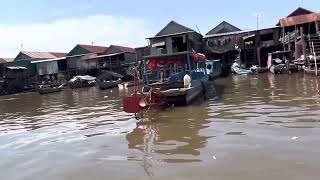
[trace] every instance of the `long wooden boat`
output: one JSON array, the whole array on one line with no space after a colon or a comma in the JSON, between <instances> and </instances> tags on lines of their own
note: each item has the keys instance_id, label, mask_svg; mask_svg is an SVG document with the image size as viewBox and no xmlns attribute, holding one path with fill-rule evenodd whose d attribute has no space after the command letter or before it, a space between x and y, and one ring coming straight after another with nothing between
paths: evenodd
<instances>
[{"instance_id":1,"label":"long wooden boat","mask_svg":"<svg viewBox=\"0 0 320 180\"><path fill-rule=\"evenodd\" d=\"M40 85L38 89L38 93L41 94L48 94L57 92L61 92L63 88L62 84L61 86L45 85Z\"/></svg>"}]
</instances>

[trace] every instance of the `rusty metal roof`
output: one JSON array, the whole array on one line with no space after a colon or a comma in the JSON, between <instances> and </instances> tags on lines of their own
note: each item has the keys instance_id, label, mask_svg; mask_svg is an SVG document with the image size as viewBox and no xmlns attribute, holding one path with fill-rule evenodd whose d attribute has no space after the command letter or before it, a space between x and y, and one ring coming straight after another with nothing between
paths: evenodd
<instances>
[{"instance_id":1,"label":"rusty metal roof","mask_svg":"<svg viewBox=\"0 0 320 180\"><path fill-rule=\"evenodd\" d=\"M79 44L80 48L81 46L82 48L87 50L92 53L100 54L104 52L108 49L108 47L102 46L87 45Z\"/></svg>"},{"instance_id":2,"label":"rusty metal roof","mask_svg":"<svg viewBox=\"0 0 320 180\"><path fill-rule=\"evenodd\" d=\"M135 49L133 48L123 46L113 45L111 45L123 52L128 53L135 53Z\"/></svg>"},{"instance_id":3,"label":"rusty metal roof","mask_svg":"<svg viewBox=\"0 0 320 180\"><path fill-rule=\"evenodd\" d=\"M311 13L313 14L308 14L304 15L294 16L281 19L280 20L280 26L282 27L286 27L298 25L314 22L318 19L319 21L320 17L320 13Z\"/></svg>"},{"instance_id":4,"label":"rusty metal roof","mask_svg":"<svg viewBox=\"0 0 320 180\"><path fill-rule=\"evenodd\" d=\"M49 52L52 54L57 58L59 58L66 57L67 53L55 52Z\"/></svg>"},{"instance_id":5,"label":"rusty metal roof","mask_svg":"<svg viewBox=\"0 0 320 180\"><path fill-rule=\"evenodd\" d=\"M0 58L0 63L12 62L14 59L15 58Z\"/></svg>"},{"instance_id":6,"label":"rusty metal roof","mask_svg":"<svg viewBox=\"0 0 320 180\"><path fill-rule=\"evenodd\" d=\"M22 53L33 59L46 59L57 58L54 55L48 52L41 52L25 51L20 52Z\"/></svg>"}]
</instances>

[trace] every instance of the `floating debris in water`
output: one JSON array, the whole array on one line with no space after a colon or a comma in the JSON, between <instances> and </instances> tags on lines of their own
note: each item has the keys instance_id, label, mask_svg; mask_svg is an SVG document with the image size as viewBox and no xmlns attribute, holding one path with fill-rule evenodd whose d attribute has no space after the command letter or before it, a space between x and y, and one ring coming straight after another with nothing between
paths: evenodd
<instances>
[{"instance_id":1,"label":"floating debris in water","mask_svg":"<svg viewBox=\"0 0 320 180\"><path fill-rule=\"evenodd\" d=\"M299 138L295 136L290 139L294 140L297 140Z\"/></svg>"},{"instance_id":2,"label":"floating debris in water","mask_svg":"<svg viewBox=\"0 0 320 180\"><path fill-rule=\"evenodd\" d=\"M212 156L212 157L215 161L217 159L216 156Z\"/></svg>"}]
</instances>

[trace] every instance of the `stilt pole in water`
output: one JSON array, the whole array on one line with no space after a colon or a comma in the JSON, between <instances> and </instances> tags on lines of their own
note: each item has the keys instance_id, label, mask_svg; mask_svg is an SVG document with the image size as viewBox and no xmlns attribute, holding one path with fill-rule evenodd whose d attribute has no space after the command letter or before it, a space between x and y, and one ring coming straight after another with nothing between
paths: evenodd
<instances>
[{"instance_id":1,"label":"stilt pole in water","mask_svg":"<svg viewBox=\"0 0 320 180\"><path fill-rule=\"evenodd\" d=\"M317 59L314 48L314 44L312 41L312 47L313 53L315 64L315 74L317 77L318 73L317 70L318 72L317 67Z\"/></svg>"}]
</instances>

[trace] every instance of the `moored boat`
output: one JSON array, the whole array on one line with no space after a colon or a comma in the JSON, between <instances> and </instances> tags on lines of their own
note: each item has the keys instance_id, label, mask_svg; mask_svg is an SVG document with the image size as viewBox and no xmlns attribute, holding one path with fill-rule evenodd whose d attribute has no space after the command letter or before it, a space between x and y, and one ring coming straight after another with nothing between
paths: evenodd
<instances>
[{"instance_id":1,"label":"moored boat","mask_svg":"<svg viewBox=\"0 0 320 180\"><path fill-rule=\"evenodd\" d=\"M48 94L57 92L61 92L63 88L63 85L40 85L38 89L38 93L41 94Z\"/></svg>"},{"instance_id":2,"label":"moored boat","mask_svg":"<svg viewBox=\"0 0 320 180\"><path fill-rule=\"evenodd\" d=\"M75 89L79 88L90 87L96 86L96 78L91 76L85 75L83 76L75 76L71 79L69 80L68 85L71 89Z\"/></svg>"},{"instance_id":3,"label":"moored boat","mask_svg":"<svg viewBox=\"0 0 320 180\"><path fill-rule=\"evenodd\" d=\"M254 65L249 69L253 72L251 73L259 73L257 74L261 73L268 72L268 68L266 67L262 67L258 65Z\"/></svg>"},{"instance_id":4,"label":"moored boat","mask_svg":"<svg viewBox=\"0 0 320 180\"><path fill-rule=\"evenodd\" d=\"M98 86L101 90L110 89L117 87L120 82L121 82L121 78L125 77L124 76L115 72L111 71L103 70L101 74L97 79L97 84Z\"/></svg>"},{"instance_id":5,"label":"moored boat","mask_svg":"<svg viewBox=\"0 0 320 180\"><path fill-rule=\"evenodd\" d=\"M137 113L146 109L163 107L167 107L173 105L187 105L189 104L200 96L205 95L206 87L209 77L207 74L205 60L202 55L196 55L190 52L184 52L182 53L177 53L168 55L148 56L144 61L143 85L142 88L135 86L133 95L124 98L123 103L124 111L130 113ZM134 77L140 82L139 75Z\"/></svg>"},{"instance_id":6,"label":"moored boat","mask_svg":"<svg viewBox=\"0 0 320 180\"><path fill-rule=\"evenodd\" d=\"M269 53L268 58L268 62L267 62L270 72L274 74L279 74L286 73L290 74L293 72L297 72L298 70L298 66L294 64L292 60L292 56L291 51L276 51L278 52Z\"/></svg>"}]
</instances>

